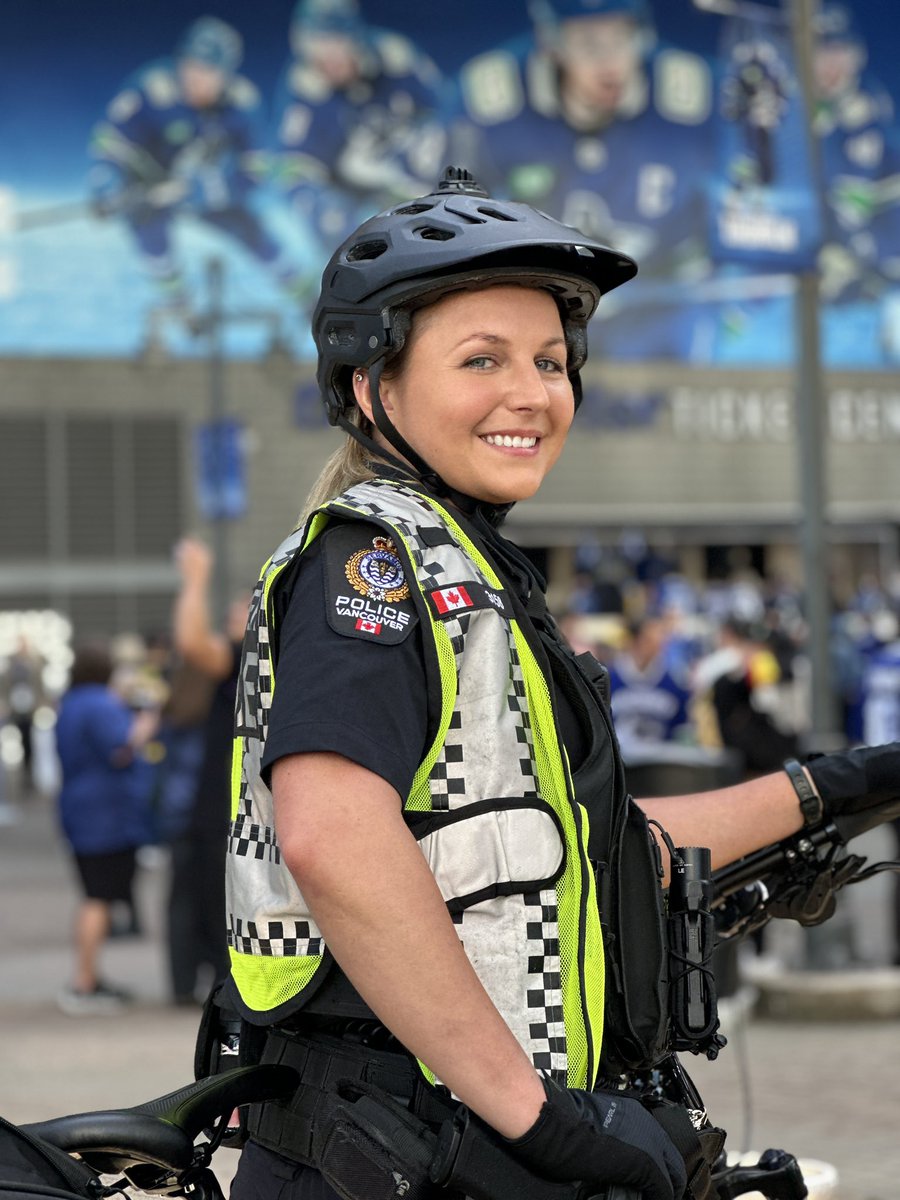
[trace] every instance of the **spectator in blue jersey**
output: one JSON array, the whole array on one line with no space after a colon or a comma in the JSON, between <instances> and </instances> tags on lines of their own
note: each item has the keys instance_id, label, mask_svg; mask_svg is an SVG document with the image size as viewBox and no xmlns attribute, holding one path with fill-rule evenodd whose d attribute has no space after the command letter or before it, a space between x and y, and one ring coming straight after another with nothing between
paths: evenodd
<instances>
[{"instance_id":1,"label":"spectator in blue jersey","mask_svg":"<svg viewBox=\"0 0 900 1200\"><path fill-rule=\"evenodd\" d=\"M460 69L453 137L475 140L481 173L491 183L493 193L535 204L558 218L634 256L641 268L630 297L610 304L592 336L601 353L621 358L642 358L647 355L699 359L713 337L703 334L708 315L703 306L693 304L683 282L703 278L710 272L705 253L705 210L701 190L712 152L713 84L709 64L696 53L658 44L646 0L532 0L533 34L474 57Z\"/></svg>"},{"instance_id":2,"label":"spectator in blue jersey","mask_svg":"<svg viewBox=\"0 0 900 1200\"><path fill-rule=\"evenodd\" d=\"M62 777L59 805L61 827L73 857L83 894L75 918L74 940L75 960L72 984L58 996L61 1009L73 1015L113 1011L121 1007L129 995L105 982L99 974L100 951L110 932L110 908L114 902L130 903L136 850L149 837L150 772L139 753L155 731L159 717L151 709L135 714L109 685L114 664L105 645L94 643L79 647L75 652L69 687L62 698L55 730Z\"/></svg>"},{"instance_id":3,"label":"spectator in blue jersey","mask_svg":"<svg viewBox=\"0 0 900 1200\"><path fill-rule=\"evenodd\" d=\"M869 655L863 681L863 720L862 741L877 734L893 732L893 740L900 740L900 640L895 640L881 645ZM895 620L894 625L895 633L897 628Z\"/></svg>"},{"instance_id":4,"label":"spectator in blue jersey","mask_svg":"<svg viewBox=\"0 0 900 1200\"><path fill-rule=\"evenodd\" d=\"M108 105L106 116L93 130L90 153L95 161L90 177L94 211L101 216L118 216L127 223L148 273L158 284L167 303L177 308L189 309L182 270L174 251L172 233L174 219L185 212L239 243L289 291L302 292L305 283L253 207L268 168L259 121L260 97L253 83L237 73L243 54L243 40L238 31L212 15L194 21L183 34L172 58L157 60L138 70Z\"/></svg>"},{"instance_id":5,"label":"spectator in blue jersey","mask_svg":"<svg viewBox=\"0 0 900 1200\"><path fill-rule=\"evenodd\" d=\"M445 141L439 119L442 80L436 65L404 35L368 25L356 0L300 0L293 11L289 34L292 56L282 79L278 104L278 176L292 207L321 248L324 262L332 250L360 221L390 203L417 193L436 175L444 155Z\"/></svg>"},{"instance_id":6,"label":"spectator in blue jersey","mask_svg":"<svg viewBox=\"0 0 900 1200\"><path fill-rule=\"evenodd\" d=\"M692 692L689 680L666 661L667 621L657 615L646 615L630 623L628 645L613 660L610 667L611 705L619 739L626 762L631 754L641 754L663 743L677 741L684 743L694 740L690 710Z\"/></svg>"}]
</instances>

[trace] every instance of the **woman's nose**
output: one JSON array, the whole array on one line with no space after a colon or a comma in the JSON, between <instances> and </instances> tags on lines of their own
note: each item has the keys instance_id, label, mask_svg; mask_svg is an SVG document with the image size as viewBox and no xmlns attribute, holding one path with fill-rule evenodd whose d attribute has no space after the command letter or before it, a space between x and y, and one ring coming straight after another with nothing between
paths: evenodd
<instances>
[{"instance_id":1,"label":"woman's nose","mask_svg":"<svg viewBox=\"0 0 900 1200\"><path fill-rule=\"evenodd\" d=\"M515 369L511 383L509 401L512 407L534 409L547 407L549 400L545 377L532 361Z\"/></svg>"}]
</instances>

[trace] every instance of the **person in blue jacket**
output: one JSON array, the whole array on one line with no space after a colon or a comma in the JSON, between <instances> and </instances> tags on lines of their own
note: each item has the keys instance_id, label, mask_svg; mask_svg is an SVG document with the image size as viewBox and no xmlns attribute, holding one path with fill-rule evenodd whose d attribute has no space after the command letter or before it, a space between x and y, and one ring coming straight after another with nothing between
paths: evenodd
<instances>
[{"instance_id":1,"label":"person in blue jacket","mask_svg":"<svg viewBox=\"0 0 900 1200\"><path fill-rule=\"evenodd\" d=\"M71 852L82 892L74 927L75 962L72 983L58 996L61 1009L73 1015L118 1010L129 995L103 981L99 973L100 951L110 931L110 906L117 901L130 901L137 848L148 839L150 782L148 765L139 753L155 731L158 716L152 711L133 712L109 685L113 664L105 645L93 642L76 649L69 687L62 698L56 726L56 740L62 779L59 801L60 826Z\"/></svg>"}]
</instances>

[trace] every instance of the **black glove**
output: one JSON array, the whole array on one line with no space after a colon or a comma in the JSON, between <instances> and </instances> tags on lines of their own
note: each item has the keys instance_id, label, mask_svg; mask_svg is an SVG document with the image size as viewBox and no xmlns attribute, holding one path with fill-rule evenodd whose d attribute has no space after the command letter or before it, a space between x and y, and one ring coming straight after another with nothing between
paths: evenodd
<instances>
[{"instance_id":1,"label":"black glove","mask_svg":"<svg viewBox=\"0 0 900 1200\"><path fill-rule=\"evenodd\" d=\"M506 1141L510 1151L535 1173L556 1181L580 1181L594 1185L621 1184L635 1188L645 1200L681 1200L686 1186L685 1164L668 1135L639 1101L618 1092L589 1092L561 1087L544 1078L547 1099L533 1127L518 1139Z\"/></svg>"},{"instance_id":2,"label":"black glove","mask_svg":"<svg viewBox=\"0 0 900 1200\"><path fill-rule=\"evenodd\" d=\"M845 841L881 824L900 816L900 741L885 745L859 748L848 752L836 752L811 758L806 765L823 805L823 817L834 822Z\"/></svg>"}]
</instances>

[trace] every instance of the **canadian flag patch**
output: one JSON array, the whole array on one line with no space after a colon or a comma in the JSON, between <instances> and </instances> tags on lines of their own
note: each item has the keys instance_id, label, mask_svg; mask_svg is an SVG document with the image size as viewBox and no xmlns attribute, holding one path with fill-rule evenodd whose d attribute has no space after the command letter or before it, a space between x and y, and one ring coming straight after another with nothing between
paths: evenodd
<instances>
[{"instance_id":1,"label":"canadian flag patch","mask_svg":"<svg viewBox=\"0 0 900 1200\"><path fill-rule=\"evenodd\" d=\"M443 614L461 609L474 608L474 603L465 587L459 586L446 589L432 591L431 597L434 604L439 613Z\"/></svg>"},{"instance_id":2,"label":"canadian flag patch","mask_svg":"<svg viewBox=\"0 0 900 1200\"><path fill-rule=\"evenodd\" d=\"M358 618L355 623L356 630L368 633L377 636L381 634L382 627L382 623L369 620L362 618Z\"/></svg>"}]
</instances>

